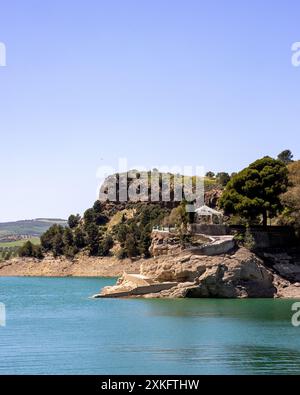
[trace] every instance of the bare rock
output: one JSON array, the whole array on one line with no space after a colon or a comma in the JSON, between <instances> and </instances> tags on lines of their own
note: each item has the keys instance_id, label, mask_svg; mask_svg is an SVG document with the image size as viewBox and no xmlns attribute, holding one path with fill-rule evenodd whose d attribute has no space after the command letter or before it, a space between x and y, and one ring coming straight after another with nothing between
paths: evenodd
<instances>
[{"instance_id":1,"label":"bare rock","mask_svg":"<svg viewBox=\"0 0 300 395\"><path fill-rule=\"evenodd\" d=\"M273 284L273 274L264 266L262 261L254 254L241 247L234 255L228 256L213 256L181 255L174 257L161 257L148 265L145 261L141 267L141 273L160 281L176 281L180 283L178 286L164 291L159 295L162 297L221 297L226 298L249 297L274 297L277 291L276 287Z\"/></svg>"}]
</instances>

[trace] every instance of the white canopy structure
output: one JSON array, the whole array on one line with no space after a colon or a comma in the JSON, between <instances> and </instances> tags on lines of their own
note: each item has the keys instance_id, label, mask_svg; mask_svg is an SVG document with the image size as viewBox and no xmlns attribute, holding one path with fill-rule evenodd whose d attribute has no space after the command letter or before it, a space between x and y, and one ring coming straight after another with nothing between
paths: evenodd
<instances>
[{"instance_id":1,"label":"white canopy structure","mask_svg":"<svg viewBox=\"0 0 300 395\"><path fill-rule=\"evenodd\" d=\"M222 213L218 211L213 209L206 205L203 205L195 210L195 220L197 223L208 224L222 224L223 215Z\"/></svg>"}]
</instances>

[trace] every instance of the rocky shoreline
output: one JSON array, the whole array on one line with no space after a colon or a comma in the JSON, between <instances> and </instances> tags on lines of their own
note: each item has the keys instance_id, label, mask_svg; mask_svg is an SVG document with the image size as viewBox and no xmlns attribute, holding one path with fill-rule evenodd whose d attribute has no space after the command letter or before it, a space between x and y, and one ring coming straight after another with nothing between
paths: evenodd
<instances>
[{"instance_id":1,"label":"rocky shoreline","mask_svg":"<svg viewBox=\"0 0 300 395\"><path fill-rule=\"evenodd\" d=\"M137 272L139 271L142 260L136 261L132 261L128 259L121 260L121 261L113 257L95 257L81 256L71 261L63 257L59 257L55 259L51 256L46 256L42 261L34 258L15 258L8 261L0 263L0 276L17 276L44 277L117 277L121 276L124 271L131 272Z\"/></svg>"},{"instance_id":2,"label":"rocky shoreline","mask_svg":"<svg viewBox=\"0 0 300 395\"><path fill-rule=\"evenodd\" d=\"M245 248L240 248L231 253L217 256L196 255L190 252L184 251L175 256L162 256L142 263L140 272L135 275L124 273L115 286L105 287L96 297L137 297L160 298L285 298L300 298L300 283L293 284L267 267L259 257Z\"/></svg>"},{"instance_id":3,"label":"rocky shoreline","mask_svg":"<svg viewBox=\"0 0 300 395\"><path fill-rule=\"evenodd\" d=\"M192 251L182 251L174 255L162 255L147 259L132 260L128 259L120 260L114 257L98 257L80 256L72 261L62 257L55 259L50 255L41 260L30 258L15 258L9 261L0 263L0 276L77 277L119 277L116 285L104 288L96 297L132 297L155 298L181 298L185 297L194 298L300 298L300 282L288 280L293 269L297 274L299 268L297 264L281 266L275 265L276 270L266 265L264 261L255 254L244 248L239 248L226 254L212 256L196 254ZM283 271L278 273L278 268Z\"/></svg>"}]
</instances>

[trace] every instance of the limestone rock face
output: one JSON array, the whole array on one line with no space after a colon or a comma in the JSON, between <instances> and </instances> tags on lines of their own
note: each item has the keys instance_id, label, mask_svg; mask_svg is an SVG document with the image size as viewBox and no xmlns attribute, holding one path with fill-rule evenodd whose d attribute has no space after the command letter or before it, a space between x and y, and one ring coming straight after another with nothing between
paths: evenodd
<instances>
[{"instance_id":1,"label":"limestone rock face","mask_svg":"<svg viewBox=\"0 0 300 395\"><path fill-rule=\"evenodd\" d=\"M215 189L210 190L205 192L205 204L209 206L209 207L216 208L218 201L221 196L223 191L220 189L215 188Z\"/></svg>"},{"instance_id":2,"label":"limestone rock face","mask_svg":"<svg viewBox=\"0 0 300 395\"><path fill-rule=\"evenodd\" d=\"M156 231L152 232L151 243L149 250L152 256L156 257L159 256L164 255L175 254L181 252L182 250L181 246L179 245L179 241L178 236L174 235L173 236L167 232L154 232Z\"/></svg>"},{"instance_id":3,"label":"limestone rock face","mask_svg":"<svg viewBox=\"0 0 300 395\"><path fill-rule=\"evenodd\" d=\"M203 256L184 253L177 256L167 256L161 257L148 263L144 262L141 266L141 274L152 278L158 281L166 281L179 282L180 284L168 290L163 291L157 296L166 297L220 297L225 298L248 297L274 297L277 291L273 283L273 275L263 264L257 256L242 247L234 255L216 256Z\"/></svg>"}]
</instances>

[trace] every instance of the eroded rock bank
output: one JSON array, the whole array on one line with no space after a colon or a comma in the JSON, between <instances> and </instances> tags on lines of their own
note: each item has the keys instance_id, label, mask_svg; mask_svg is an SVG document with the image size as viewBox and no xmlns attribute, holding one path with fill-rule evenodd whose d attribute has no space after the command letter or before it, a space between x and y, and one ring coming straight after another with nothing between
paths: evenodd
<instances>
[{"instance_id":1,"label":"eroded rock bank","mask_svg":"<svg viewBox=\"0 0 300 395\"><path fill-rule=\"evenodd\" d=\"M80 256L74 260L69 260L63 257L59 257L55 259L51 256L47 256L42 260L31 258L15 258L8 261L0 263L0 276L30 276L65 277L69 276L80 277L120 277L124 271L129 272L139 272L141 261L132 261L128 259L120 260L113 257L98 257Z\"/></svg>"},{"instance_id":2,"label":"eroded rock bank","mask_svg":"<svg viewBox=\"0 0 300 395\"><path fill-rule=\"evenodd\" d=\"M293 285L265 266L264 262L253 253L244 248L240 248L230 254L212 256L198 255L184 251L175 256L162 256L142 263L139 274L129 276L125 273L113 287L105 287L97 297L128 297L133 296L163 298L181 298L185 297L198 298L264 298L287 297L300 298L300 287Z\"/></svg>"}]
</instances>

